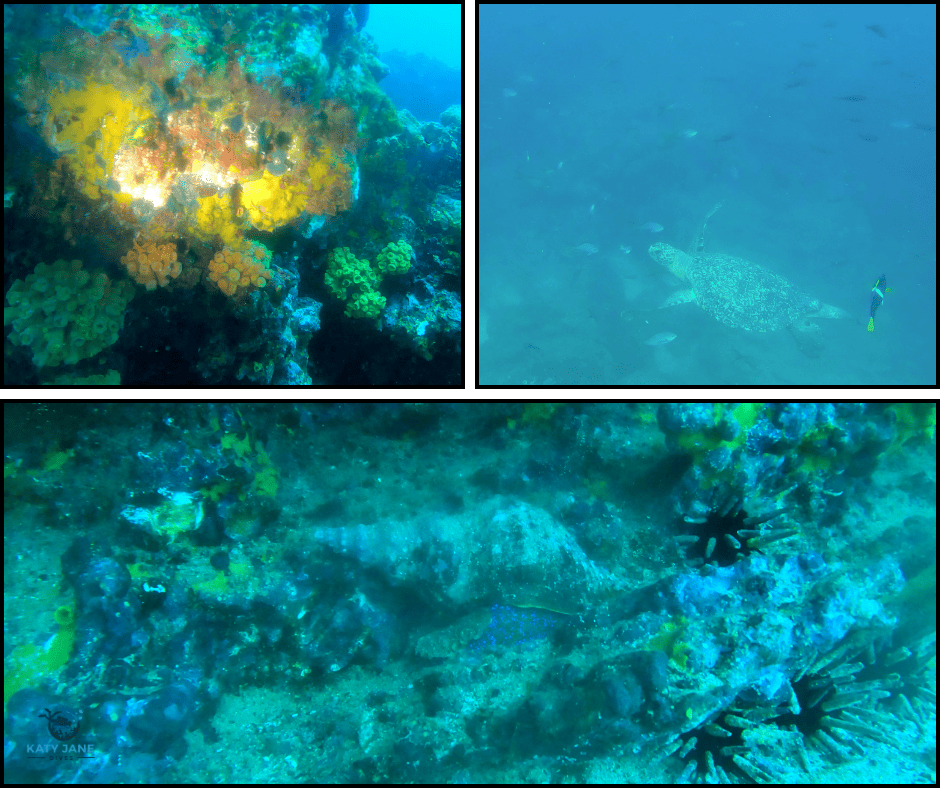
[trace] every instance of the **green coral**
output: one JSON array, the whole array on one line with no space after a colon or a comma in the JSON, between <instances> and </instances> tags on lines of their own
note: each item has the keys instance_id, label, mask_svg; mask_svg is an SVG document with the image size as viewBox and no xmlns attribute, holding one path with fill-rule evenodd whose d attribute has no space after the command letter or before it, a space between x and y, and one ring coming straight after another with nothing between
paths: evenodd
<instances>
[{"instance_id":1,"label":"green coral","mask_svg":"<svg viewBox=\"0 0 940 788\"><path fill-rule=\"evenodd\" d=\"M21 689L28 687L37 687L46 679L54 677L66 664L74 646L77 614L74 603L60 607L54 612L54 620L58 626L57 632L42 645L30 643L17 645L5 659L4 684L4 707L12 694Z\"/></svg>"},{"instance_id":2,"label":"green coral","mask_svg":"<svg viewBox=\"0 0 940 788\"><path fill-rule=\"evenodd\" d=\"M251 478L251 493L272 498L276 497L279 484L279 472L260 442L252 439L248 425L236 408L243 430L224 433L220 439L220 446L226 453L231 452L235 455L235 464L243 468ZM238 488L228 480L222 480L202 491L212 501L217 501L222 496ZM212 423L213 429L220 430L219 420L214 419ZM244 500L244 489L239 496Z\"/></svg>"},{"instance_id":3,"label":"green coral","mask_svg":"<svg viewBox=\"0 0 940 788\"><path fill-rule=\"evenodd\" d=\"M892 444L892 449L898 449L912 439L924 441L931 441L935 440L936 418L936 403L907 402L909 403L899 403L889 406L887 410L893 413L896 420L897 436Z\"/></svg>"},{"instance_id":4,"label":"green coral","mask_svg":"<svg viewBox=\"0 0 940 788\"><path fill-rule=\"evenodd\" d=\"M334 296L347 302L345 314L350 317L378 318L386 305L386 299L378 291L378 286L386 274L402 274L410 270L413 248L404 240L387 244L378 255L374 268L367 260L357 259L348 247L336 248L330 252L324 283Z\"/></svg>"},{"instance_id":5,"label":"green coral","mask_svg":"<svg viewBox=\"0 0 940 788\"><path fill-rule=\"evenodd\" d=\"M358 260L348 247L333 249L329 256L325 280L327 286L334 295L342 300L350 300L361 294L374 291L378 283L378 277L367 260Z\"/></svg>"},{"instance_id":6,"label":"green coral","mask_svg":"<svg viewBox=\"0 0 940 788\"><path fill-rule=\"evenodd\" d=\"M91 272L83 269L82 262L58 260L51 265L40 263L26 279L14 281L7 294L8 307L4 308L4 324L14 326L10 336L12 343L29 347L36 367L72 364L95 355L116 342L123 323L124 311L134 294L134 286L124 280L112 282L105 272Z\"/></svg>"},{"instance_id":7,"label":"green coral","mask_svg":"<svg viewBox=\"0 0 940 788\"><path fill-rule=\"evenodd\" d=\"M386 304L386 298L375 291L359 295L355 299L351 299L347 305L345 312L346 315L352 317L365 317L378 318Z\"/></svg>"},{"instance_id":8,"label":"green coral","mask_svg":"<svg viewBox=\"0 0 940 788\"><path fill-rule=\"evenodd\" d=\"M89 385L93 386L114 385L120 385L121 381L119 372L115 370L108 370L107 373L97 375L81 376L71 373L58 376L50 382L45 382L44 385Z\"/></svg>"},{"instance_id":9,"label":"green coral","mask_svg":"<svg viewBox=\"0 0 940 788\"><path fill-rule=\"evenodd\" d=\"M405 240L397 242L392 242L386 245L376 258L376 264L381 275L406 273L411 268L411 259L414 253L413 249Z\"/></svg>"},{"instance_id":10,"label":"green coral","mask_svg":"<svg viewBox=\"0 0 940 788\"><path fill-rule=\"evenodd\" d=\"M680 639L686 635L688 620L680 617L675 621L664 622L660 629L652 638L645 647L646 650L652 650L664 652L679 670L686 670L687 666L688 656L691 651L691 647Z\"/></svg>"},{"instance_id":11,"label":"green coral","mask_svg":"<svg viewBox=\"0 0 940 788\"><path fill-rule=\"evenodd\" d=\"M733 407L720 402L713 405L714 425L706 430L684 432L677 437L679 446L697 456L721 447L732 450L744 446L748 432L759 420L765 408L765 403L741 403ZM726 439L723 424L725 414L729 415L731 420L737 423L740 429L734 438Z\"/></svg>"},{"instance_id":12,"label":"green coral","mask_svg":"<svg viewBox=\"0 0 940 788\"><path fill-rule=\"evenodd\" d=\"M74 604L59 607L54 614L54 618L56 623L67 632L70 630L74 631L75 623L75 617L76 613Z\"/></svg>"},{"instance_id":13,"label":"green coral","mask_svg":"<svg viewBox=\"0 0 940 788\"><path fill-rule=\"evenodd\" d=\"M201 523L203 516L203 511L201 502L196 496L183 492L170 493L169 499L152 511L152 524L155 532L168 536L170 543L174 542L179 535L195 529Z\"/></svg>"}]
</instances>

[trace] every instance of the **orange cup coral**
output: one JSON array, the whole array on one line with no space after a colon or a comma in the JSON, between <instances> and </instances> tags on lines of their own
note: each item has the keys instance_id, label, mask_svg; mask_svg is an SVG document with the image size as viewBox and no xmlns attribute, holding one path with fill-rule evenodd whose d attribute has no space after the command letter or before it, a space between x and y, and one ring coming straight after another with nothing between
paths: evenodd
<instances>
[{"instance_id":1,"label":"orange cup coral","mask_svg":"<svg viewBox=\"0 0 940 788\"><path fill-rule=\"evenodd\" d=\"M141 245L135 241L133 249L129 250L125 256L121 258L121 262L127 269L131 277L136 281L145 286L147 290L153 290L159 285L164 288L169 284L169 280L177 278L182 271L182 265L177 259L177 252L175 244L169 243L159 245L152 242L146 242Z\"/></svg>"},{"instance_id":2,"label":"orange cup coral","mask_svg":"<svg viewBox=\"0 0 940 788\"><path fill-rule=\"evenodd\" d=\"M209 265L208 279L214 282L223 293L231 297L248 294L251 290L265 287L271 278L271 271L265 266L264 253L259 247L253 247L244 253L232 250L223 250L215 254Z\"/></svg>"}]
</instances>

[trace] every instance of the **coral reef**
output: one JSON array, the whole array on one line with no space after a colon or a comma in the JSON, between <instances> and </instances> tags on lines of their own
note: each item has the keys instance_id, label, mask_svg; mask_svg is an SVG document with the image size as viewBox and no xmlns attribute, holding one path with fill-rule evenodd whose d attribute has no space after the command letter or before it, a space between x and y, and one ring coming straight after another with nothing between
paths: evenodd
<instances>
[{"instance_id":1,"label":"coral reef","mask_svg":"<svg viewBox=\"0 0 940 788\"><path fill-rule=\"evenodd\" d=\"M369 35L329 6L291 9L230 6L221 11L198 7L54 8L40 20L32 7L10 7L7 14L10 69L8 92L17 122L18 147L28 152L10 175L6 191L10 278L25 279L39 260L75 255L92 261L113 279L123 275L144 287L134 306L136 316L113 362L124 383L201 382L306 384L333 380L343 370L359 370L361 384L382 377L381 366L395 364L399 375L459 376L461 239L451 231L459 218L459 166L442 173L428 167L410 172L406 157L433 158L432 148L459 158L459 112L449 112L446 123L413 124L394 108L377 83L387 72ZM321 308L332 294L324 278L330 251L346 247L373 258L379 275L421 271L382 294L375 287L347 294L341 309ZM12 347L6 371L11 380L50 383L54 380ZM421 287L420 331L399 329L400 296ZM452 196L457 216L445 225L431 221L426 208L444 190ZM340 344L330 332L344 332L347 316L369 317ZM67 376L93 381L95 372L78 356ZM409 253L382 252L387 239L407 239ZM397 301L388 333L381 329L388 297ZM194 330L207 339L196 348L189 339ZM316 304L317 320L308 320L310 304ZM379 157L366 153L375 145L383 149ZM306 326L285 336L285 326ZM347 355L370 363L347 364ZM362 160L369 156L367 185ZM434 368L423 361L443 357Z\"/></svg>"}]
</instances>

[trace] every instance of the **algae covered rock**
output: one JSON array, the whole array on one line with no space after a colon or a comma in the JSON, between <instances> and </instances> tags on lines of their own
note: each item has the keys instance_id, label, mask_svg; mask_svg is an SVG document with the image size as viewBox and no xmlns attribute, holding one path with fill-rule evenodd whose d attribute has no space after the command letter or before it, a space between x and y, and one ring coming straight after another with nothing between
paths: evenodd
<instances>
[{"instance_id":1,"label":"algae covered rock","mask_svg":"<svg viewBox=\"0 0 940 788\"><path fill-rule=\"evenodd\" d=\"M584 608L589 601L617 588L616 578L589 559L566 528L545 510L529 504L494 498L471 514L428 519L421 522L388 521L375 524L313 529L313 540L332 552L348 556L365 568L378 571L391 586L408 587L439 604L467 606L494 602L574 613Z\"/></svg>"}]
</instances>

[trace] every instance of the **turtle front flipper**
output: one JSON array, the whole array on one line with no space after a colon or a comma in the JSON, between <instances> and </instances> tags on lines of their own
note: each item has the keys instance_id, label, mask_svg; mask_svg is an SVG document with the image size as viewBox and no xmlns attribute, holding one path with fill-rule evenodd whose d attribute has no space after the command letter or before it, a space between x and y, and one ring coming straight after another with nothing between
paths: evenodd
<instances>
[{"instance_id":1,"label":"turtle front flipper","mask_svg":"<svg viewBox=\"0 0 940 788\"><path fill-rule=\"evenodd\" d=\"M694 302L695 300L695 292L691 289L677 291L671 295L660 305L660 309L676 305L681 303Z\"/></svg>"}]
</instances>

